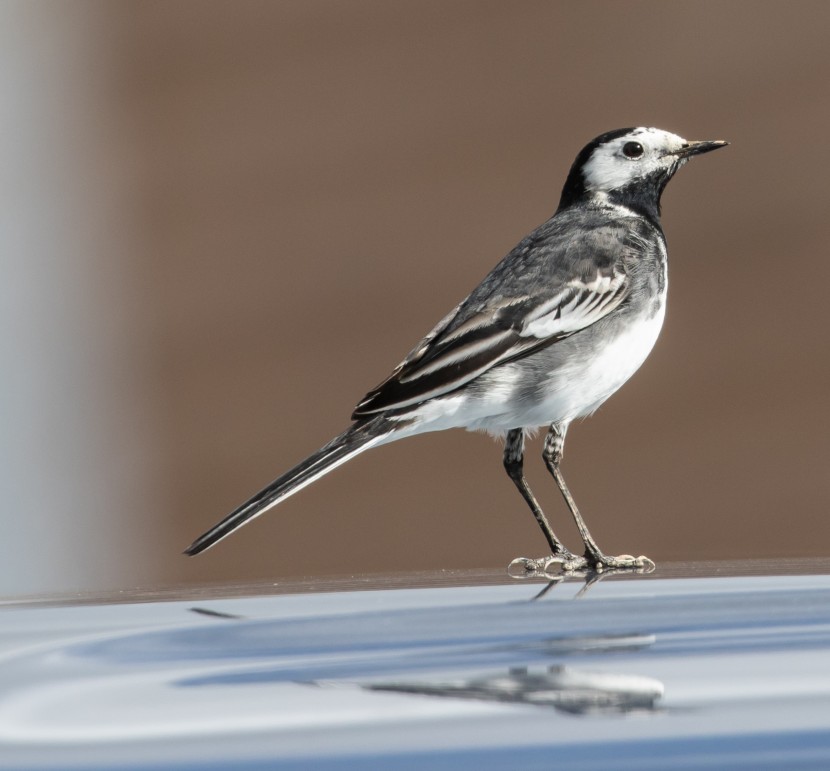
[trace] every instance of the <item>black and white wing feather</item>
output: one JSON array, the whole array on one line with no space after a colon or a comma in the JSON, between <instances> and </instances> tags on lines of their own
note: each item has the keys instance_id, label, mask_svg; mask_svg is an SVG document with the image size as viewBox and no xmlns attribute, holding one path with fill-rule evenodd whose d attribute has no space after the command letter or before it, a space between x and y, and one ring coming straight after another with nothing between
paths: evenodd
<instances>
[{"instance_id":1,"label":"black and white wing feather","mask_svg":"<svg viewBox=\"0 0 830 771\"><path fill-rule=\"evenodd\" d=\"M595 228L583 229L584 236L575 239L570 224L558 222L551 220L519 244L463 303L447 316L423 339L385 381L366 395L354 411L353 419L366 417L383 411L404 408L457 389L493 367L550 345L595 323L619 306L627 297L631 285L628 268L635 245L630 241L631 221L608 224L607 218Z\"/></svg>"}]
</instances>

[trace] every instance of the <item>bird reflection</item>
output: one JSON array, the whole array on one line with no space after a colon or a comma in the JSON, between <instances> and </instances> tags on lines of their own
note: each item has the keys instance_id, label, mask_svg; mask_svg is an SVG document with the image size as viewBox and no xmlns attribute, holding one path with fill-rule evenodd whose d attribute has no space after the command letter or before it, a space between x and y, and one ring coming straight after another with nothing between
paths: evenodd
<instances>
[{"instance_id":1,"label":"bird reflection","mask_svg":"<svg viewBox=\"0 0 830 771\"><path fill-rule=\"evenodd\" d=\"M538 671L527 667L510 668L507 673L429 682L380 682L365 686L369 690L416 694L506 703L523 704L549 708L575 715L625 714L635 712L654 712L658 710L657 702L663 695L663 684L656 679L635 675L592 672L556 665Z\"/></svg>"}]
</instances>

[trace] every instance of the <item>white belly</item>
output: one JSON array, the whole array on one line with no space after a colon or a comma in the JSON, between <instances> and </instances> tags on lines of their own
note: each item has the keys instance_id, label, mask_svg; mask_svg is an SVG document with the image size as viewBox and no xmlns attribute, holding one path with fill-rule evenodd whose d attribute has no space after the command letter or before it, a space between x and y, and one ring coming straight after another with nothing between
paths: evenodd
<instances>
[{"instance_id":1,"label":"white belly","mask_svg":"<svg viewBox=\"0 0 830 771\"><path fill-rule=\"evenodd\" d=\"M618 337L596 353L590 362L569 373L566 368L562 374L567 380L565 387L555 388L561 381L557 376L550 403L546 401L543 410L548 407L551 411L564 416L559 420L571 420L591 414L638 370L653 348L661 330L665 314L665 305L652 318L642 322ZM537 425L553 422L548 420Z\"/></svg>"},{"instance_id":2,"label":"white belly","mask_svg":"<svg viewBox=\"0 0 830 771\"><path fill-rule=\"evenodd\" d=\"M663 323L665 311L665 305L651 318L641 321L609 342L589 359L562 365L548 376L540 378L531 400L521 394L527 394L527 370L519 362L498 367L498 375L490 379L485 392L472 395L465 391L425 403L418 408L416 423L402 435L459 427L499 434L514 428L545 426L555 422L565 423L592 413L633 375L645 360L655 344Z\"/></svg>"}]
</instances>

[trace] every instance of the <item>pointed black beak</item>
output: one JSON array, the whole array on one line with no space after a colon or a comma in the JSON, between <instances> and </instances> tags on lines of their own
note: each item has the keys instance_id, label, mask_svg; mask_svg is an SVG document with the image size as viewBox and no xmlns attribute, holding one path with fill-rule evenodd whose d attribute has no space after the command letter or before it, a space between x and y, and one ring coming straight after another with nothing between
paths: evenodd
<instances>
[{"instance_id":1,"label":"pointed black beak","mask_svg":"<svg viewBox=\"0 0 830 771\"><path fill-rule=\"evenodd\" d=\"M730 143L720 140L706 140L704 141L692 141L688 142L678 150L666 154L676 156L677 158L684 159L696 155L706 153L726 146Z\"/></svg>"}]
</instances>

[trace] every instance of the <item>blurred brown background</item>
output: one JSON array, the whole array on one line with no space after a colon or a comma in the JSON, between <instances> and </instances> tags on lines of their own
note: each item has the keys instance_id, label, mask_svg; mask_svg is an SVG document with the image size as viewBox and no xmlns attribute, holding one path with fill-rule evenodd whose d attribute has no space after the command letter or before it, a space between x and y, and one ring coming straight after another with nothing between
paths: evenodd
<instances>
[{"instance_id":1,"label":"blurred brown background","mask_svg":"<svg viewBox=\"0 0 830 771\"><path fill-rule=\"evenodd\" d=\"M595 417L572 428L563 470L602 548L671 560L828 554L828 394L830 371L827 342L830 5L824 2L418 2L299 0L292 2L132 2L6 3L4 8L5 178L5 338L11 353L6 399L6 502L0 593L118 588L368 571L504 566L516 555L540 556L546 544L501 467L501 447L483 436L454 431L423 436L368 452L197 559L179 556L183 547L242 500L344 428L356 401L526 233L552 213L575 152L599 132L627 125L655 125L691 138L728 139L733 146L684 168L664 196L664 226L670 246L670 299L666 327L647 365ZM557 491L542 469L538 442L527 451L530 479L557 528L571 544L577 539Z\"/></svg>"}]
</instances>

